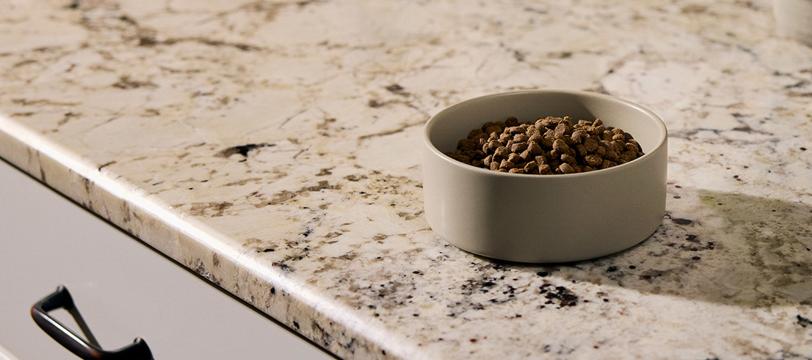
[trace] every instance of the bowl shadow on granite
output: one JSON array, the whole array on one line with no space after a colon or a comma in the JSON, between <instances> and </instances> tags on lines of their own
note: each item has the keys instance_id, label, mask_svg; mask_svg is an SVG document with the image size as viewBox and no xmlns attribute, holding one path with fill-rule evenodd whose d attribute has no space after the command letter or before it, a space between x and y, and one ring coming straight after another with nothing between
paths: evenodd
<instances>
[{"instance_id":1,"label":"bowl shadow on granite","mask_svg":"<svg viewBox=\"0 0 812 360\"><path fill-rule=\"evenodd\" d=\"M812 207L803 204L737 194L682 188L674 189L669 186L668 211L660 228L647 240L631 249L595 260L541 267L516 264L499 264L519 271L535 271L543 276L556 277L568 281L585 282L640 291L644 293L676 296L690 299L752 308L782 305L812 305Z\"/></svg>"}]
</instances>

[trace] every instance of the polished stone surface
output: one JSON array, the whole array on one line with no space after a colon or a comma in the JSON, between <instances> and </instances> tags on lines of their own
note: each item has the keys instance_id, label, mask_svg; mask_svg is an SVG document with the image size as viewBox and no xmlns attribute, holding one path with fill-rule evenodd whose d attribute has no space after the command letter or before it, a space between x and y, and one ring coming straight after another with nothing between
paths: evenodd
<instances>
[{"instance_id":1,"label":"polished stone surface","mask_svg":"<svg viewBox=\"0 0 812 360\"><path fill-rule=\"evenodd\" d=\"M589 358L795 358L812 353L812 48L773 36L770 2L606 1L391 1L86 1L66 2L6 1L0 10L0 156L341 357L476 358L510 357ZM666 120L670 133L668 203L662 227L647 241L626 252L593 261L554 266L533 266L492 262L457 250L432 234L423 217L418 153L423 122L437 110L469 97L501 91L537 88L587 89L623 97L650 107Z\"/></svg>"}]
</instances>

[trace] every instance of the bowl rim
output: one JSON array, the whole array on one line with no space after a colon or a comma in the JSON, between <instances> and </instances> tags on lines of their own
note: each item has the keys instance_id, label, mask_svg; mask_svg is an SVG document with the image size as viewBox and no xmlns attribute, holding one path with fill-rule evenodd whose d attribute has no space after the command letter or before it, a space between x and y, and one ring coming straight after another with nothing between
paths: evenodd
<instances>
[{"instance_id":1,"label":"bowl rim","mask_svg":"<svg viewBox=\"0 0 812 360\"><path fill-rule=\"evenodd\" d=\"M456 103L441 110L429 118L424 127L423 136L424 144L434 155L439 157L448 163L465 171L471 171L489 176L501 176L521 178L556 179L605 175L611 172L620 171L640 163L662 149L667 142L668 130L662 118L653 111L641 105L622 98L595 92L574 90L556 89L540 89L538 90L524 90L495 93L472 98ZM432 128L437 122L437 117L473 102L493 98L514 96L523 94L562 94L583 97L597 97L607 101L616 102L646 114L661 130L657 144L652 151L647 152L642 156L629 162L611 167L587 172L568 174L553 174L549 175L523 174L500 172L477 167L455 160L438 149L430 140L430 135Z\"/></svg>"}]
</instances>

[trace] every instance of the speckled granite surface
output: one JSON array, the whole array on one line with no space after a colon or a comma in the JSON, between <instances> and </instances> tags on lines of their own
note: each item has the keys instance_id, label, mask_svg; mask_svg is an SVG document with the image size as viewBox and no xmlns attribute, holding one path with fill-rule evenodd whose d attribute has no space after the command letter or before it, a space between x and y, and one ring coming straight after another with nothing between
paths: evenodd
<instances>
[{"instance_id":1,"label":"speckled granite surface","mask_svg":"<svg viewBox=\"0 0 812 360\"><path fill-rule=\"evenodd\" d=\"M599 1L422 1L132 1L2 2L0 10L0 156L340 356L366 358L620 358L812 358L812 48L772 36L772 16L767 2ZM462 99L496 91L550 87L594 90L628 98L654 108L666 121L671 132L668 212L659 231L646 242L621 254L589 262L547 267L496 263L464 253L433 236L423 218L417 149L423 123L431 113Z\"/></svg>"}]
</instances>

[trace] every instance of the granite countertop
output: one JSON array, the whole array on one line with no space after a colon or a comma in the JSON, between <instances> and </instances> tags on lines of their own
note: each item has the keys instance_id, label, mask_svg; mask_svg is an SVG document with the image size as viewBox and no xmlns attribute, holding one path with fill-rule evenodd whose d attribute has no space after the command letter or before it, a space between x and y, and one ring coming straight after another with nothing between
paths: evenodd
<instances>
[{"instance_id":1,"label":"granite countertop","mask_svg":"<svg viewBox=\"0 0 812 360\"><path fill-rule=\"evenodd\" d=\"M773 36L770 2L604 1L303 1L294 2L166 0L11 2L0 3L0 148L1 157L339 356L383 358L619 358L809 358L812 351L812 48ZM538 266L494 262L462 252L433 235L423 216L418 150L423 124L431 113L463 99L494 92L538 88L588 89L630 99L658 111L670 129L670 148L667 211L660 229L647 242L614 256L574 264Z\"/></svg>"}]
</instances>

